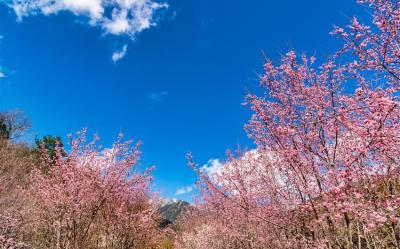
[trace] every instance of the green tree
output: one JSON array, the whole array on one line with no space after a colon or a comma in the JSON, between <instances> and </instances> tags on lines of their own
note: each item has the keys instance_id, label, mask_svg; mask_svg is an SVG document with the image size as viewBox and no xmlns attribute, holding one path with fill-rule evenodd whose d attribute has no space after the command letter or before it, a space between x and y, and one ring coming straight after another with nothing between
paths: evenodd
<instances>
[{"instance_id":1,"label":"green tree","mask_svg":"<svg viewBox=\"0 0 400 249\"><path fill-rule=\"evenodd\" d=\"M61 137L57 136L47 135L40 139L35 139L36 149L40 151L42 149L48 150L47 151L51 158L55 159L57 147L61 148L62 154L65 155L64 146Z\"/></svg>"}]
</instances>

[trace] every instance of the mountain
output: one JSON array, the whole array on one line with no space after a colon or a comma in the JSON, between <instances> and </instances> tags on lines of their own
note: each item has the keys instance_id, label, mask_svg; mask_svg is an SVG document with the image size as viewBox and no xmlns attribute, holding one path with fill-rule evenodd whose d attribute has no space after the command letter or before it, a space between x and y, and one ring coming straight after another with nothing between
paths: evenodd
<instances>
[{"instance_id":1,"label":"mountain","mask_svg":"<svg viewBox=\"0 0 400 249\"><path fill-rule=\"evenodd\" d=\"M180 200L173 199L171 200L167 200L162 204L160 209L159 210L160 213L163 218L163 219L160 225L161 227L165 227L170 224L172 224L176 221L180 214L186 210L190 205L188 202Z\"/></svg>"}]
</instances>

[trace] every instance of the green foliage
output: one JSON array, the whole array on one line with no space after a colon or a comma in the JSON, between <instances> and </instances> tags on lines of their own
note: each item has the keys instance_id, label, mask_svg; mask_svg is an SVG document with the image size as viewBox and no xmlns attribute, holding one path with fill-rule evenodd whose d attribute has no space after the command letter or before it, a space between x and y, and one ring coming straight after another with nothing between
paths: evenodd
<instances>
[{"instance_id":1,"label":"green foliage","mask_svg":"<svg viewBox=\"0 0 400 249\"><path fill-rule=\"evenodd\" d=\"M63 155L67 155L66 154L63 148L64 146L61 137L57 136L47 135L40 139L35 139L36 148L39 152L41 149L45 149L51 157L53 160L56 156L56 152L58 146L60 148L63 150L61 150Z\"/></svg>"}]
</instances>

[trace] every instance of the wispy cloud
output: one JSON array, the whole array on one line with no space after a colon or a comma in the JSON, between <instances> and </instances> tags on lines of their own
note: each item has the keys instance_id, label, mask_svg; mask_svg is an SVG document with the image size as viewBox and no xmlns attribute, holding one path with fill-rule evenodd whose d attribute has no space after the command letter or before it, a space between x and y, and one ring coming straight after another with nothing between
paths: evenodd
<instances>
[{"instance_id":1,"label":"wispy cloud","mask_svg":"<svg viewBox=\"0 0 400 249\"><path fill-rule=\"evenodd\" d=\"M168 92L164 91L160 91L162 92L154 92L150 94L149 94L148 98L155 104L163 102L166 98L168 94Z\"/></svg>"},{"instance_id":2,"label":"wispy cloud","mask_svg":"<svg viewBox=\"0 0 400 249\"><path fill-rule=\"evenodd\" d=\"M222 166L221 162L217 159L211 159L209 160L208 160L207 164L203 165L200 169L201 170L206 174L207 174L209 178L213 181L216 179L214 179L217 174L221 173L222 167ZM191 185L182 187L177 189L175 195L182 195L190 193L194 191L196 186L197 185L193 184Z\"/></svg>"},{"instance_id":3,"label":"wispy cloud","mask_svg":"<svg viewBox=\"0 0 400 249\"><path fill-rule=\"evenodd\" d=\"M207 164L203 165L201 168L201 169L211 180L215 180L216 175L220 174L222 170L222 164L219 159L211 159L209 160L208 160Z\"/></svg>"},{"instance_id":4,"label":"wispy cloud","mask_svg":"<svg viewBox=\"0 0 400 249\"><path fill-rule=\"evenodd\" d=\"M4 73L3 69L0 67L0 79L3 78L7 77L6 76ZM4 37L1 35L0 36L0 43L1 41Z\"/></svg>"},{"instance_id":5,"label":"wispy cloud","mask_svg":"<svg viewBox=\"0 0 400 249\"><path fill-rule=\"evenodd\" d=\"M191 192L195 189L195 184L192 184L192 185L184 187L178 188L175 194L176 195L182 195L187 194Z\"/></svg>"},{"instance_id":6,"label":"wispy cloud","mask_svg":"<svg viewBox=\"0 0 400 249\"><path fill-rule=\"evenodd\" d=\"M112 56L112 60L115 64L126 55L128 45L124 45L121 50L115 51L113 52Z\"/></svg>"},{"instance_id":7,"label":"wispy cloud","mask_svg":"<svg viewBox=\"0 0 400 249\"><path fill-rule=\"evenodd\" d=\"M209 18L207 19L202 19L200 23L200 24L202 28L206 28L206 27L211 25L214 24L215 20L214 18Z\"/></svg>"},{"instance_id":8,"label":"wispy cloud","mask_svg":"<svg viewBox=\"0 0 400 249\"><path fill-rule=\"evenodd\" d=\"M26 16L42 14L46 15L56 14L62 11L68 11L77 16L82 16L88 19L87 23L91 26L99 27L107 34L118 36L121 35L127 36L133 40L135 36L144 30L156 25L155 15L158 10L169 8L166 3L159 3L152 0L28 0L5 0L6 4L13 9L20 21Z\"/></svg>"}]
</instances>

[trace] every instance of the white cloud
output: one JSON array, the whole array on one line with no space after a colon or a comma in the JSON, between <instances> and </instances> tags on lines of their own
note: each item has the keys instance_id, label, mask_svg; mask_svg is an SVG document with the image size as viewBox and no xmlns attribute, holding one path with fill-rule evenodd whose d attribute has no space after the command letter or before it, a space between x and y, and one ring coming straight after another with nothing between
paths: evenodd
<instances>
[{"instance_id":1,"label":"white cloud","mask_svg":"<svg viewBox=\"0 0 400 249\"><path fill-rule=\"evenodd\" d=\"M164 91L160 91L162 92L154 92L150 94L148 95L150 96L148 96L151 101L155 104L160 103L164 101L168 94L168 92Z\"/></svg>"},{"instance_id":2,"label":"white cloud","mask_svg":"<svg viewBox=\"0 0 400 249\"><path fill-rule=\"evenodd\" d=\"M203 165L201 168L201 169L211 180L215 180L215 177L221 173L222 169L222 164L219 159L211 159L209 160L208 160L207 164Z\"/></svg>"},{"instance_id":3,"label":"white cloud","mask_svg":"<svg viewBox=\"0 0 400 249\"><path fill-rule=\"evenodd\" d=\"M0 69L0 79L3 78L7 77L6 76L2 70L1 66ZM2 40L4 38L1 34L0 36L0 40Z\"/></svg>"},{"instance_id":4,"label":"white cloud","mask_svg":"<svg viewBox=\"0 0 400 249\"><path fill-rule=\"evenodd\" d=\"M195 187L195 186L193 183L192 185L180 188L178 188L175 194L176 195L181 195L189 193L193 191Z\"/></svg>"},{"instance_id":5,"label":"white cloud","mask_svg":"<svg viewBox=\"0 0 400 249\"><path fill-rule=\"evenodd\" d=\"M116 35L124 35L129 37L133 40L137 34L144 30L156 25L154 17L157 10L164 9L169 6L165 3L158 3L153 0L6 0L6 3L13 9L17 16L18 20L22 20L26 16L42 14L47 15L56 14L62 11L68 11L77 16L87 17L89 25L99 27L107 34ZM124 53L118 56L122 58Z\"/></svg>"},{"instance_id":6,"label":"white cloud","mask_svg":"<svg viewBox=\"0 0 400 249\"><path fill-rule=\"evenodd\" d=\"M124 10L125 11L116 12L118 11L113 11L111 20L107 20L104 25L106 29L107 30L111 33L116 35L124 33L128 31L129 31L130 25L128 19L127 20L128 11Z\"/></svg>"},{"instance_id":7,"label":"white cloud","mask_svg":"<svg viewBox=\"0 0 400 249\"><path fill-rule=\"evenodd\" d=\"M215 177L217 177L220 173L221 175L223 165L222 164L219 159L212 159L208 160L207 164L203 165L200 169L202 171L213 181L215 182L216 181ZM177 189L175 195L183 195L194 191L196 186L197 185L193 184L188 186L182 187Z\"/></svg>"},{"instance_id":8,"label":"white cloud","mask_svg":"<svg viewBox=\"0 0 400 249\"><path fill-rule=\"evenodd\" d=\"M127 45L124 45L121 50L118 51L114 51L112 55L112 61L115 63L121 59L126 55L127 49Z\"/></svg>"},{"instance_id":9,"label":"white cloud","mask_svg":"<svg viewBox=\"0 0 400 249\"><path fill-rule=\"evenodd\" d=\"M25 17L31 15L43 14L45 15L56 14L61 11L69 11L78 16L85 16L89 18L89 24L96 26L100 26L105 32L116 35L125 34L133 37L138 33L152 26L156 25L154 18L155 11L168 7L168 5L155 2L152 0L28 0L9 0L9 6L13 8L19 20L21 20Z\"/></svg>"},{"instance_id":10,"label":"white cloud","mask_svg":"<svg viewBox=\"0 0 400 249\"><path fill-rule=\"evenodd\" d=\"M45 15L54 14L60 11L65 10L70 11L76 15L84 15L89 16L90 19L94 21L100 19L104 13L104 9L102 5L103 0L27 0L11 0L9 5L13 8L19 20L22 20L24 16L35 15L41 13Z\"/></svg>"},{"instance_id":11,"label":"white cloud","mask_svg":"<svg viewBox=\"0 0 400 249\"><path fill-rule=\"evenodd\" d=\"M252 149L242 154L238 157L236 159L221 163L219 159L210 159L207 164L200 168L209 178L214 184L225 187L231 191L231 194L235 194L239 193L238 186L246 188L249 194L250 193L264 192L263 191L270 186L264 184L267 182L274 182L278 186L283 187L287 186L287 177L281 168L284 163L279 157L269 150L262 150Z\"/></svg>"}]
</instances>

